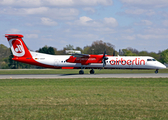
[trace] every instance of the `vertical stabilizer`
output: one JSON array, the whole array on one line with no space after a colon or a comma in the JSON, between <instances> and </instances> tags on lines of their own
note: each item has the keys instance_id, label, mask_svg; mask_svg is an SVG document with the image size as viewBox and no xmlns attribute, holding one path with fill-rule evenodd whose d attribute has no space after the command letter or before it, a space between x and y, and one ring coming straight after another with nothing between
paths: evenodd
<instances>
[{"instance_id":1,"label":"vertical stabilizer","mask_svg":"<svg viewBox=\"0 0 168 120\"><path fill-rule=\"evenodd\" d=\"M32 58L32 54L31 56L30 52L22 39L23 35L17 34L6 34L5 37L7 38L11 48L11 50L13 54L14 58L22 58L20 57Z\"/></svg>"}]
</instances>

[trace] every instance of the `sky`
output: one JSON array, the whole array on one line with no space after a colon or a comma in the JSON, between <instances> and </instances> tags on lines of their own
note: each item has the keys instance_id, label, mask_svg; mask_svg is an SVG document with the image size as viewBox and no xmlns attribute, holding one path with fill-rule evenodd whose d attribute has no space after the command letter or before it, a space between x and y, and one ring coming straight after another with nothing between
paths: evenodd
<instances>
[{"instance_id":1,"label":"sky","mask_svg":"<svg viewBox=\"0 0 168 120\"><path fill-rule=\"evenodd\" d=\"M115 46L115 50L119 51L119 49L125 49L129 47L136 49L139 51L158 52L168 49L168 0L102 0L0 0L0 44L3 44L9 48L9 44L4 36L7 34L20 34L24 35L24 40L26 44L30 49L34 51L45 46L45 45L50 46L57 48L57 50L62 50L65 46L70 44L74 46L74 48L79 47L83 48L84 46L91 45L94 41L99 40L113 44Z\"/></svg>"}]
</instances>

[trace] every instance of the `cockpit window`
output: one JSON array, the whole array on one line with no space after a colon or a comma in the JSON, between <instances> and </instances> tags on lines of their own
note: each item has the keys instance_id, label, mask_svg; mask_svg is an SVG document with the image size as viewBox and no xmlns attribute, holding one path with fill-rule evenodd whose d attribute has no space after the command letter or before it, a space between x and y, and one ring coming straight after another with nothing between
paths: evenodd
<instances>
[{"instance_id":1,"label":"cockpit window","mask_svg":"<svg viewBox=\"0 0 168 120\"><path fill-rule=\"evenodd\" d=\"M151 60L155 61L157 60L153 59Z\"/></svg>"},{"instance_id":2,"label":"cockpit window","mask_svg":"<svg viewBox=\"0 0 168 120\"><path fill-rule=\"evenodd\" d=\"M147 59L147 61L157 61L154 59Z\"/></svg>"},{"instance_id":3,"label":"cockpit window","mask_svg":"<svg viewBox=\"0 0 168 120\"><path fill-rule=\"evenodd\" d=\"M152 59L147 59L147 61L152 61Z\"/></svg>"}]
</instances>

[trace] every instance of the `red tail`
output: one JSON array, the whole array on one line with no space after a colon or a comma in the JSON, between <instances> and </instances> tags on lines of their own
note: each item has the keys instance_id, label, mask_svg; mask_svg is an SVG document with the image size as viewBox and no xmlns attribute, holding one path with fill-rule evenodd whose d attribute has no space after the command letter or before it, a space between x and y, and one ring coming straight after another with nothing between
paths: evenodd
<instances>
[{"instance_id":1,"label":"red tail","mask_svg":"<svg viewBox=\"0 0 168 120\"><path fill-rule=\"evenodd\" d=\"M11 50L13 54L14 58L19 58L23 57L28 58L32 58L32 56L29 51L27 47L23 41L22 39L23 35L17 34L6 34L5 37L7 38L11 48Z\"/></svg>"}]
</instances>

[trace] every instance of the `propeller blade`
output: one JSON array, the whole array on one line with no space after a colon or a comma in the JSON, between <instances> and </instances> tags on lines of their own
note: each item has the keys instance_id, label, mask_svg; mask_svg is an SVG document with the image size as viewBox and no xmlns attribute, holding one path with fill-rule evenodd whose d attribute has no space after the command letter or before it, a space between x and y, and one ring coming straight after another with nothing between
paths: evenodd
<instances>
[{"instance_id":1,"label":"propeller blade","mask_svg":"<svg viewBox=\"0 0 168 120\"><path fill-rule=\"evenodd\" d=\"M106 48L103 54L103 59L105 57L106 53Z\"/></svg>"},{"instance_id":2,"label":"propeller blade","mask_svg":"<svg viewBox=\"0 0 168 120\"><path fill-rule=\"evenodd\" d=\"M113 52L113 56L115 56L115 49Z\"/></svg>"},{"instance_id":3,"label":"propeller blade","mask_svg":"<svg viewBox=\"0 0 168 120\"><path fill-rule=\"evenodd\" d=\"M103 68L106 66L106 62L107 61L103 60Z\"/></svg>"}]
</instances>

